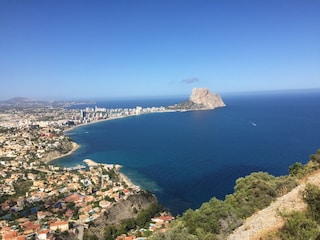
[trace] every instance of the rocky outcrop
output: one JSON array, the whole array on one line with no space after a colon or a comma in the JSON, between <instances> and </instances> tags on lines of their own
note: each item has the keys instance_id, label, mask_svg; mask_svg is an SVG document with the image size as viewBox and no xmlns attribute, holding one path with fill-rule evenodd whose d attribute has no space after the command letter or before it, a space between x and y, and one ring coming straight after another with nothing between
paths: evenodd
<instances>
[{"instance_id":1,"label":"rocky outcrop","mask_svg":"<svg viewBox=\"0 0 320 240\"><path fill-rule=\"evenodd\" d=\"M139 213L140 212L149 208L152 204L158 204L157 198L151 193L146 191L142 191L138 194L127 197L129 198L119 202L113 205L104 212L103 216L95 220L91 226L88 230L89 234L93 234L97 235L99 239L104 239L104 231L106 226L115 226L121 223L122 220L128 219L132 219L136 218Z\"/></svg>"},{"instance_id":2,"label":"rocky outcrop","mask_svg":"<svg viewBox=\"0 0 320 240\"><path fill-rule=\"evenodd\" d=\"M225 105L220 95L213 93L211 93L208 89L204 88L194 88L190 97L189 100L190 101L196 104L201 105L209 109L213 109L219 107L224 107Z\"/></svg>"},{"instance_id":3,"label":"rocky outcrop","mask_svg":"<svg viewBox=\"0 0 320 240\"><path fill-rule=\"evenodd\" d=\"M205 110L214 109L220 107L224 107L226 106L221 97L221 96L215 93L211 93L208 89L204 88L194 88L190 97L188 101L178 104L172 105L174 106L169 106L168 109L177 110L186 110L184 111L193 110Z\"/></svg>"},{"instance_id":4,"label":"rocky outcrop","mask_svg":"<svg viewBox=\"0 0 320 240\"><path fill-rule=\"evenodd\" d=\"M151 193L142 191L142 192L136 195L129 196L127 200L121 201L114 205L110 208L104 213L104 217L101 219L104 224L119 224L122 220L126 219L135 218L137 215L139 211L146 209L153 203L157 203L157 201L156 197L152 194Z\"/></svg>"}]
</instances>

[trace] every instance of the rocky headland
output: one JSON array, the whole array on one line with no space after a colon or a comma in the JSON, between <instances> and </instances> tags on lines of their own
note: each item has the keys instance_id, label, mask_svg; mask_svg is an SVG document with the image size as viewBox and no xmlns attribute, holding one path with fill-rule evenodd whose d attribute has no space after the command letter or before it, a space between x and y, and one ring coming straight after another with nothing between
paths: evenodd
<instances>
[{"instance_id":1,"label":"rocky headland","mask_svg":"<svg viewBox=\"0 0 320 240\"><path fill-rule=\"evenodd\" d=\"M225 107L226 106L222 99L220 95L215 93L210 92L209 89L205 88L194 88L192 91L191 95L187 101L177 104L168 107L168 109L175 110L187 111L194 110L209 110L221 107Z\"/></svg>"}]
</instances>

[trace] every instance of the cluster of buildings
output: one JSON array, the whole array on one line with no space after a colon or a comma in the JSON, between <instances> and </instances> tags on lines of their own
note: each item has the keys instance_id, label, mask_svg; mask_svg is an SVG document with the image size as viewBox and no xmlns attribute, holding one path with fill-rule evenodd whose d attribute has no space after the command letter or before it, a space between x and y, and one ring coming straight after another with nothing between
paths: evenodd
<instances>
[{"instance_id":1,"label":"cluster of buildings","mask_svg":"<svg viewBox=\"0 0 320 240\"><path fill-rule=\"evenodd\" d=\"M64 154L72 150L73 146L70 137L66 136L63 132L63 128L59 127L41 127L38 125L30 125L30 127L24 128L12 128L14 127L6 128L0 127L0 159L3 158L18 160L30 161L43 158L53 153L57 156L60 154Z\"/></svg>"},{"instance_id":2,"label":"cluster of buildings","mask_svg":"<svg viewBox=\"0 0 320 240\"><path fill-rule=\"evenodd\" d=\"M51 105L45 106L35 106L29 105L22 107L17 106L7 107L2 107L0 104L0 127L11 128L24 128L34 126L45 127L66 128L72 126L105 119L111 119L132 116L149 113L175 111L164 106L156 107L142 107L138 106L134 108L103 108L95 106L96 107L87 107L83 109L76 109L60 107L55 107Z\"/></svg>"},{"instance_id":3,"label":"cluster of buildings","mask_svg":"<svg viewBox=\"0 0 320 240\"><path fill-rule=\"evenodd\" d=\"M0 235L3 240L13 240L36 239L43 240L54 239L57 233L66 232L76 235L78 239L82 239L83 231L87 224L95 220L116 202L126 200L129 196L139 192L140 188L125 181L114 166L95 164L86 169L78 168L68 169L46 164L44 160L48 161L71 151L74 147L70 137L65 135L64 131L72 126L100 120L131 116L146 113L167 111L164 107L144 108L140 107L124 109L87 108L82 110L50 107L8 107L4 108L0 108ZM149 228L158 227L156 222Z\"/></svg>"},{"instance_id":4,"label":"cluster of buildings","mask_svg":"<svg viewBox=\"0 0 320 240\"><path fill-rule=\"evenodd\" d=\"M139 187L132 185L128 186L117 170L109 165L98 165L85 170L68 171L56 166L44 165L39 161L35 161L29 165L22 161L13 161L2 161L0 173L0 186L2 190L0 208L0 222L2 239L5 240L27 239L34 236L38 239L53 239L56 232L72 231L73 234L80 228L86 227L87 224L96 219L106 210L116 202L125 200L131 195L135 194L140 191Z\"/></svg>"},{"instance_id":5,"label":"cluster of buildings","mask_svg":"<svg viewBox=\"0 0 320 240\"><path fill-rule=\"evenodd\" d=\"M45 106L37 107L31 107L33 106L25 107L21 107L17 106L13 107L0 107L0 127L7 128L14 128L21 129L29 128L33 126L46 127L66 127L66 123L70 120L76 120L78 116L80 120L79 110L75 109L70 109L54 107L50 106L44 107Z\"/></svg>"},{"instance_id":6,"label":"cluster of buildings","mask_svg":"<svg viewBox=\"0 0 320 240\"><path fill-rule=\"evenodd\" d=\"M167 109L163 107L152 107L144 108L140 107L132 108L120 108L114 109L98 108L97 106L94 108L86 108L82 110L76 109L54 108L46 108L42 107L34 108L12 108L0 109L0 158L3 157L23 159L27 160L32 159L39 159L54 151L60 151L62 154L70 151L72 147L70 144L71 140L68 136L64 135L64 130L77 125L84 124L101 120L118 118L156 112L163 112Z\"/></svg>"},{"instance_id":7,"label":"cluster of buildings","mask_svg":"<svg viewBox=\"0 0 320 240\"><path fill-rule=\"evenodd\" d=\"M145 108L138 106L134 108L114 108L108 109L104 108L100 108L96 106L97 107L93 108L88 107L80 111L80 120L76 123L82 124L104 119L112 119L125 117L132 116L149 113L163 112L167 112L168 110L167 108L160 106L162 107L147 107Z\"/></svg>"}]
</instances>

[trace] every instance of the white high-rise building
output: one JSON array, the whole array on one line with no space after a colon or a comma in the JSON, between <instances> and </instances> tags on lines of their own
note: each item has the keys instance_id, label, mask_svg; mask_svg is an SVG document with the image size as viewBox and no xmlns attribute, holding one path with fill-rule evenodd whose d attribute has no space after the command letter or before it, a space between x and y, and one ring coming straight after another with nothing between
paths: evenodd
<instances>
[{"instance_id":1,"label":"white high-rise building","mask_svg":"<svg viewBox=\"0 0 320 240\"><path fill-rule=\"evenodd\" d=\"M83 110L81 110L80 115L81 118L85 118L86 116L86 112Z\"/></svg>"}]
</instances>

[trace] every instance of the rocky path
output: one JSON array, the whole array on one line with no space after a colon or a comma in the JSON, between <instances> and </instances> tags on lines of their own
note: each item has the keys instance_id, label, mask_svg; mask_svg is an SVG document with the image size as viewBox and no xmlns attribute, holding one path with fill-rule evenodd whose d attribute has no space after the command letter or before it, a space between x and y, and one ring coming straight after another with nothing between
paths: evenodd
<instances>
[{"instance_id":1,"label":"rocky path","mask_svg":"<svg viewBox=\"0 0 320 240\"><path fill-rule=\"evenodd\" d=\"M255 240L259 239L265 233L278 229L283 226L284 222L282 218L279 215L279 211L284 212L290 212L294 210L300 211L306 209L306 204L303 202L301 194L305 187L307 183L316 184L314 185L320 186L320 170L311 175L303 182L296 187L291 191L285 195L277 199L268 207L259 211L250 217L245 220L244 224L235 230L227 239L230 240Z\"/></svg>"}]
</instances>

